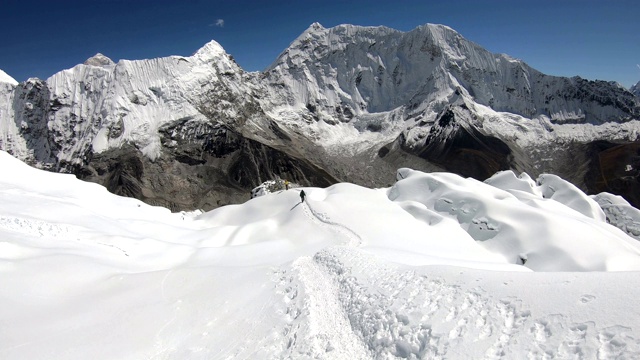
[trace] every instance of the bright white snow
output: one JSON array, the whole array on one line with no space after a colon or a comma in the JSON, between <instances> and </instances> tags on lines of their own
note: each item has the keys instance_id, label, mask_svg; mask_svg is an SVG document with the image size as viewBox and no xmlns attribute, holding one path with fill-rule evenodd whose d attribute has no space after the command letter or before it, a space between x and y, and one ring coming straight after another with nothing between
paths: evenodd
<instances>
[{"instance_id":1,"label":"bright white snow","mask_svg":"<svg viewBox=\"0 0 640 360\"><path fill-rule=\"evenodd\" d=\"M4 71L0 69L0 83L7 83L14 86L18 85L18 82Z\"/></svg>"},{"instance_id":2,"label":"bright white snow","mask_svg":"<svg viewBox=\"0 0 640 360\"><path fill-rule=\"evenodd\" d=\"M0 359L140 359L313 358L330 359L445 358L634 358L640 355L640 315L634 301L640 297L640 243L606 222L599 204L562 179L547 175L535 180L503 171L484 183L445 173L428 174L400 168L397 182L389 189L369 189L350 184L338 184L325 189L306 187L307 201L301 204L298 189L277 192L209 212L175 213L136 200L114 196L98 185L82 182L69 175L49 173L29 167L0 151Z\"/></svg>"}]
</instances>

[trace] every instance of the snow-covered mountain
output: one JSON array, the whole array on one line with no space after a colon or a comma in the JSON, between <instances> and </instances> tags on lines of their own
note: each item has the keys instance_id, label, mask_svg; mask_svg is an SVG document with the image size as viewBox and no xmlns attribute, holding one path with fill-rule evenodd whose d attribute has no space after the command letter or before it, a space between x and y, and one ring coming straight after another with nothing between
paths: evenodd
<instances>
[{"instance_id":1,"label":"snow-covered mountain","mask_svg":"<svg viewBox=\"0 0 640 360\"><path fill-rule=\"evenodd\" d=\"M428 24L406 33L387 28L344 25L329 29L315 23L286 49L265 73L271 84L284 84L284 99L275 109L307 108L309 116L327 123L344 122L346 130L359 130L351 137L343 135L335 142L335 130L328 132L313 122L306 130L340 153L356 148L362 151L368 147L370 156L391 157L393 162L410 154L452 171L482 179L501 169L509 168L534 174L549 172L561 174L583 188L602 190L594 179L613 177L609 182L619 181L629 188L637 188L637 179L627 185L624 179L637 178L637 147L640 113L640 101L618 84L601 81L596 82L577 78L563 78L544 75L520 61L501 54L492 54L445 26ZM600 168L599 156L605 149L614 148L622 154L612 167L628 177ZM280 111L274 117L284 117Z\"/></svg>"},{"instance_id":2,"label":"snow-covered mountain","mask_svg":"<svg viewBox=\"0 0 640 360\"><path fill-rule=\"evenodd\" d=\"M614 84L593 82L577 78L561 78L544 75L520 61L503 54L494 54L467 40L448 26L427 24L406 33L383 27L362 27L347 25L326 29L316 23L295 40L287 50L266 71L267 75L286 82L293 81L287 88L292 92L288 96L291 105L310 105L317 109L318 116L326 116L329 120L339 118L341 114L348 119L350 114L377 113L395 110L400 107L408 107L405 119L424 114L425 107L437 114L459 97L468 98L481 105L489 106L497 112L506 112L532 119L543 116L553 123L569 122L599 124L609 121L629 120L640 115L638 104L630 99L623 88Z\"/></svg>"},{"instance_id":3,"label":"snow-covered mountain","mask_svg":"<svg viewBox=\"0 0 640 360\"><path fill-rule=\"evenodd\" d=\"M136 61L121 60L117 65L100 53L71 69L60 72L45 81L37 79L6 87L0 107L3 111L0 141L2 148L36 166L72 172L82 177L105 184L114 192L174 208L209 208L246 199L255 179L272 179L275 174L326 185L336 180L301 156L293 157L276 148L280 143L277 137L278 125L262 114L246 75L216 42L212 41L190 57L175 56L157 59ZM255 128L250 137L245 136L244 122Z\"/></svg>"},{"instance_id":4,"label":"snow-covered mountain","mask_svg":"<svg viewBox=\"0 0 640 360\"><path fill-rule=\"evenodd\" d=\"M639 229L640 212L607 193L591 198L569 183L551 174L532 179L506 170L483 182L448 173L428 173L400 168L392 186L375 190L344 182L327 188L305 187L306 199L302 204L297 189L274 192L237 205L224 206L209 212L175 212L111 194L102 186L77 180L74 176L35 169L0 151L0 326L2 330L1 359L272 359L295 358L338 359L451 358L592 358L604 359L637 358L640 353L640 314L633 300L640 297L640 243L606 221L601 204L620 215L616 226Z\"/></svg>"},{"instance_id":5,"label":"snow-covered mountain","mask_svg":"<svg viewBox=\"0 0 640 360\"><path fill-rule=\"evenodd\" d=\"M557 173L588 192L613 191L640 205L638 181L640 162L637 154L640 124L640 99L615 83L548 76L506 55L490 53L448 27L429 24L404 33L390 28L343 25L328 29L315 22L304 32L262 73L245 73L214 40L190 57L175 56L159 59L113 62L101 53L44 81L35 79L19 84L5 84L0 87L0 147L37 166L74 172L83 178L103 183L112 191L174 208L211 207L243 199L254 185L279 176L304 184L327 185L340 179L373 186L388 185L396 168L405 166L425 170L445 169L482 180L506 168L536 176L544 172Z\"/></svg>"}]
</instances>

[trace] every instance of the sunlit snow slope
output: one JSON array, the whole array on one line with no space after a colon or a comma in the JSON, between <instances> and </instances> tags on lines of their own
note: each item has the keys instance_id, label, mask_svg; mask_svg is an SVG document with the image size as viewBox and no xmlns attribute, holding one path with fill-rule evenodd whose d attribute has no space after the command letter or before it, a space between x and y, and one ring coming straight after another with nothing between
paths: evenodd
<instances>
[{"instance_id":1,"label":"sunlit snow slope","mask_svg":"<svg viewBox=\"0 0 640 360\"><path fill-rule=\"evenodd\" d=\"M264 195L240 205L226 206L207 213L175 213L131 199L114 196L98 185L82 182L69 175L50 173L31 168L0 151L0 355L1 359L140 359L311 358L334 359L439 358L633 358L640 355L640 315L634 301L640 297L640 243L606 221L599 204L560 178L545 175L536 180L502 171L484 183L445 173L428 174L400 168L397 182L388 189L369 189L345 183L326 188L304 188L308 198L302 203L297 189Z\"/></svg>"},{"instance_id":2,"label":"sunlit snow slope","mask_svg":"<svg viewBox=\"0 0 640 360\"><path fill-rule=\"evenodd\" d=\"M0 83L6 83L14 86L18 84L18 82L10 76L4 72L5 71L0 70Z\"/></svg>"}]
</instances>

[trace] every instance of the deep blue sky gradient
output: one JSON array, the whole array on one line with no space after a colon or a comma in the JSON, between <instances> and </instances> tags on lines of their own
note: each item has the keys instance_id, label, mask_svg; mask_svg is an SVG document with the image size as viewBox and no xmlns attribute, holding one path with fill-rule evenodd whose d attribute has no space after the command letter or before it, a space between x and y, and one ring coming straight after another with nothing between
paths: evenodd
<instances>
[{"instance_id":1,"label":"deep blue sky gradient","mask_svg":"<svg viewBox=\"0 0 640 360\"><path fill-rule=\"evenodd\" d=\"M19 81L32 77L47 78L60 70L72 67L99 51L117 62L121 59L141 59L172 55L190 55L210 40L217 40L247 72L263 70L301 33L315 21L329 27L345 23L369 26L383 25L406 32L427 22L449 25L467 38L493 52L505 53L523 60L538 70L552 75L573 76L619 82L627 88L640 80L640 0L466 0L436 1L422 0L372 1L354 0L295 1L291 0L262 1L148 0L62 0L32 1L0 0L0 68ZM224 26L215 26L218 19L224 19Z\"/></svg>"}]
</instances>

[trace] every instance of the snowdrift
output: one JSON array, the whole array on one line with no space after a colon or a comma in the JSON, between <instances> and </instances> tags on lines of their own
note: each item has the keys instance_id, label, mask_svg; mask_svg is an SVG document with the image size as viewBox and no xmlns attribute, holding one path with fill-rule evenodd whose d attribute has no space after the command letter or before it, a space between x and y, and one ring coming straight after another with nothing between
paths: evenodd
<instances>
[{"instance_id":1,"label":"snowdrift","mask_svg":"<svg viewBox=\"0 0 640 360\"><path fill-rule=\"evenodd\" d=\"M402 168L398 173L400 180L389 191L389 198L406 205L409 212L417 213L419 217L426 213L436 213L454 220L466 231L471 238L492 252L503 255L509 263L518 263L537 271L575 271L640 270L639 243L618 229L606 223L605 215L597 203L571 184L553 175L541 175L535 183L525 173L518 178L510 171L498 173L483 183L472 179L465 179L450 173L426 174ZM422 204L422 208L416 207L415 202Z\"/></svg>"},{"instance_id":2,"label":"snowdrift","mask_svg":"<svg viewBox=\"0 0 640 360\"><path fill-rule=\"evenodd\" d=\"M599 202L558 177L545 174L536 180L508 172L499 173L484 183L446 173L428 174L400 168L397 182L391 188L371 189L345 183L325 188L304 188L308 198L302 203L297 189L276 192L239 204L204 213L198 211L176 213L108 193L102 186L79 181L72 176L39 171L0 151L0 330L0 357L4 359L283 358L367 359L372 358L539 358L572 357L599 358L634 357L640 355L640 315L628 300L640 297L640 242L608 223Z\"/></svg>"}]
</instances>

